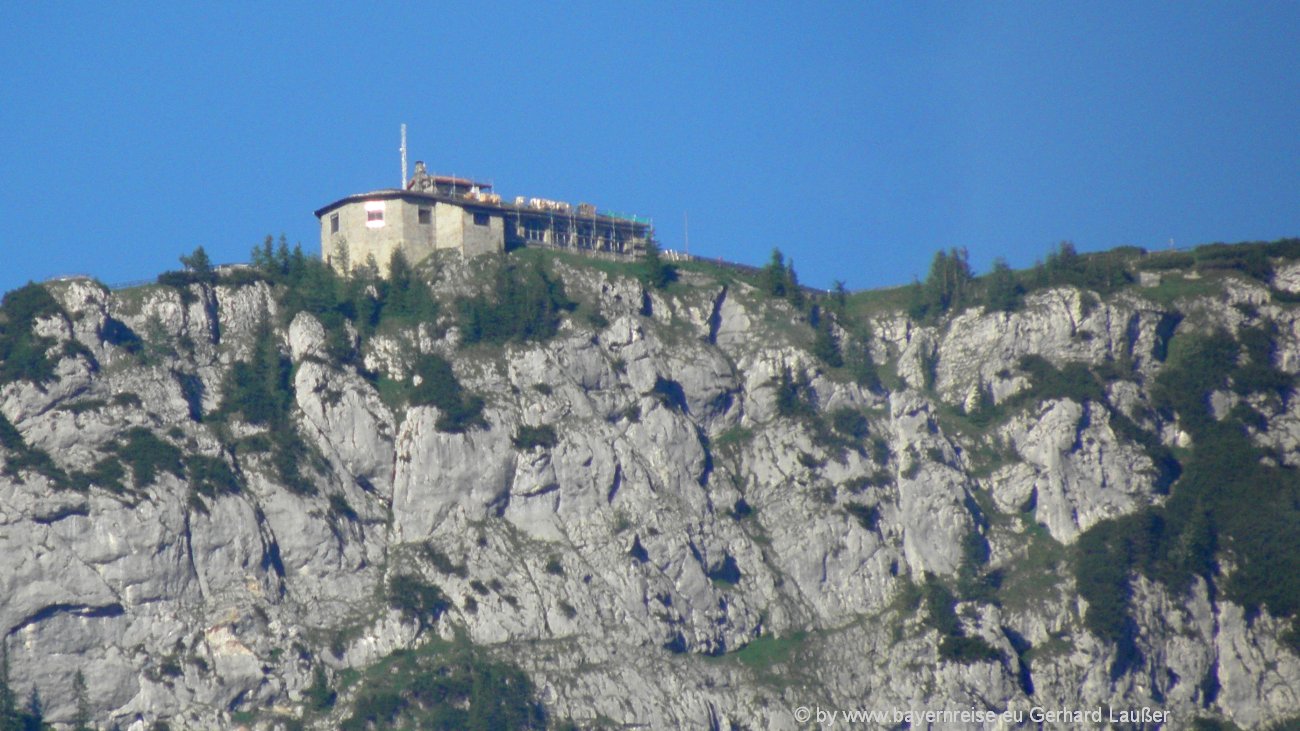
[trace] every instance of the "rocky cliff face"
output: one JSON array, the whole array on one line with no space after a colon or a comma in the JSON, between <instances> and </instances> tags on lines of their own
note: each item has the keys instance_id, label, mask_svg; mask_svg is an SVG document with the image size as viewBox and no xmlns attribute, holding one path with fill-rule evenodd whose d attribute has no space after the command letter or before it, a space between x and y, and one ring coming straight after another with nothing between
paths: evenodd
<instances>
[{"instance_id":1,"label":"rocky cliff face","mask_svg":"<svg viewBox=\"0 0 1300 731\"><path fill-rule=\"evenodd\" d=\"M569 259L548 264L591 318L571 313L548 341L460 346L456 318L371 333L353 359L339 360L320 319L303 311L281 326L280 299L268 283L147 287L115 293L87 280L47 284L62 310L35 318L57 368L49 381L14 380L0 389L0 412L20 438L4 442L8 471L0 480L0 621L16 693L38 688L50 722L74 719L78 670L96 723L126 728L337 727L362 673L396 650L462 640L525 670L550 715L584 727L803 728L797 708L901 710L1162 709L1179 729L1202 717L1262 728L1300 710L1300 658L1269 606L1240 607L1207 576L1178 587L1134 571L1128 578L1130 634L1120 642L1092 631L1072 566L1080 537L1099 524L1165 504L1172 492L1160 455L1196 447L1180 420L1152 405L1170 339L1220 327L1233 334L1265 320L1277 325L1272 366L1288 375L1300 371L1300 317L1276 296L1300 271L1282 270L1273 286L1231 276L1176 300L1138 286L1103 298L1073 287L1038 290L1014 313L974 308L928 325L883 307L863 317L882 383L862 385L816 357L803 313L726 273L690 271L668 289L645 291L634 278ZM302 447L288 457L309 487L290 485L263 428L234 416L215 423L234 364L254 357L260 323L270 320L275 343L292 364L288 427ZM449 359L462 388L483 398L482 424L457 433L439 430L440 409L394 397L422 353ZM1261 420L1252 437L1286 461L1297 459L1298 406L1223 390L1215 411L1252 399ZM398 575L438 589L446 605L415 619L387 594ZM1115 372L1086 393L1043 392L1041 360L1054 371ZM435 285L443 300L474 287L476 267L449 264ZM309 702L318 667L341 698L332 712Z\"/></svg>"}]
</instances>

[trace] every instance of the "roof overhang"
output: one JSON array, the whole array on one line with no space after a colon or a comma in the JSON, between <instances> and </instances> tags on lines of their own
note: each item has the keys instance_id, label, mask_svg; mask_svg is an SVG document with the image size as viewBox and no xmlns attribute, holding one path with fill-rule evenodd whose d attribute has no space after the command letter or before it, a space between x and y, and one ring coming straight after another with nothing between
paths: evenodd
<instances>
[{"instance_id":1,"label":"roof overhang","mask_svg":"<svg viewBox=\"0 0 1300 731\"><path fill-rule=\"evenodd\" d=\"M600 214L582 215L571 213L560 213L505 203L496 203L447 194L396 189L383 189L370 192L351 195L337 200L315 211L314 215L319 219L333 211L350 204L384 200L402 200L416 204L443 203L474 211L503 215L521 215L530 218L566 218L588 221L598 221L628 227L635 231L640 230L648 234L652 227L651 223Z\"/></svg>"},{"instance_id":2,"label":"roof overhang","mask_svg":"<svg viewBox=\"0 0 1300 731\"><path fill-rule=\"evenodd\" d=\"M337 200L315 211L314 214L318 219L331 212L349 204L371 201L388 200L403 200L414 203L445 203L468 209L483 211L501 211L502 207L496 204L455 196L426 192L421 192L396 189L385 189L365 193L355 194Z\"/></svg>"}]
</instances>

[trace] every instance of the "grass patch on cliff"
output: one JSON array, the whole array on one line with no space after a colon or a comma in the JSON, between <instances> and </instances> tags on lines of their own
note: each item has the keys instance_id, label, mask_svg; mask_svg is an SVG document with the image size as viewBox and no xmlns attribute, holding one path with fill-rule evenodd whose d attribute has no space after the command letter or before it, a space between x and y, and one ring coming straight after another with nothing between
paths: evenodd
<instances>
[{"instance_id":1,"label":"grass patch on cliff","mask_svg":"<svg viewBox=\"0 0 1300 731\"><path fill-rule=\"evenodd\" d=\"M987 388L981 387L975 404L969 408L937 400L936 415L945 433L960 436L974 475L983 476L990 474L1004 464L1020 461L1014 449L997 435L998 428L1030 406L1032 402L1017 395L1005 400L1000 404L994 404Z\"/></svg>"},{"instance_id":2,"label":"grass patch on cliff","mask_svg":"<svg viewBox=\"0 0 1300 731\"><path fill-rule=\"evenodd\" d=\"M603 272L613 277L623 277L636 280L639 270L635 261L631 259L623 260L606 259L568 251L548 249L526 248L513 250L508 254L511 259L530 266L545 266L552 260L580 269L590 269Z\"/></svg>"},{"instance_id":3,"label":"grass patch on cliff","mask_svg":"<svg viewBox=\"0 0 1300 731\"><path fill-rule=\"evenodd\" d=\"M710 446L721 453L734 456L749 446L752 442L755 435L753 429L737 425L726 430L710 440Z\"/></svg>"},{"instance_id":4,"label":"grass patch on cliff","mask_svg":"<svg viewBox=\"0 0 1300 731\"><path fill-rule=\"evenodd\" d=\"M1158 285L1141 289L1140 296L1161 306L1168 308L1190 299L1209 298L1216 298L1222 294L1226 280L1234 276L1228 273L1220 273L1190 276L1180 272L1164 272Z\"/></svg>"},{"instance_id":5,"label":"grass patch on cliff","mask_svg":"<svg viewBox=\"0 0 1300 731\"><path fill-rule=\"evenodd\" d=\"M847 296L847 317L853 320L866 322L871 319L901 314L907 310L912 298L912 288L909 284L897 287L856 292Z\"/></svg>"},{"instance_id":6,"label":"grass patch on cliff","mask_svg":"<svg viewBox=\"0 0 1300 731\"><path fill-rule=\"evenodd\" d=\"M742 283L752 286L758 286L758 279L757 274L728 267L714 262L703 260L673 262L673 264L680 272L687 272L711 279L714 284L731 286L737 283Z\"/></svg>"},{"instance_id":7,"label":"grass patch on cliff","mask_svg":"<svg viewBox=\"0 0 1300 731\"><path fill-rule=\"evenodd\" d=\"M1025 551L1005 563L1002 572L1002 584L998 591L999 602L1009 611L1021 611L1046 604L1054 600L1069 566L1067 549L1053 538L1045 527L1033 522L1032 517L1025 517L1026 530L1022 535Z\"/></svg>"},{"instance_id":8,"label":"grass patch on cliff","mask_svg":"<svg viewBox=\"0 0 1300 731\"><path fill-rule=\"evenodd\" d=\"M432 640L416 649L395 651L367 668L350 694L345 719L337 726L344 731L365 731L376 728L393 729L546 729L548 719L531 680L519 667L496 659L461 637L453 641Z\"/></svg>"},{"instance_id":9,"label":"grass patch on cliff","mask_svg":"<svg viewBox=\"0 0 1300 731\"><path fill-rule=\"evenodd\" d=\"M755 681L770 688L784 688L814 685L818 682L808 671L810 665L807 660L820 636L820 632L796 631L779 637L769 634L759 635L739 649L720 656L705 657L704 661L710 663L736 663L747 669Z\"/></svg>"},{"instance_id":10,"label":"grass patch on cliff","mask_svg":"<svg viewBox=\"0 0 1300 731\"><path fill-rule=\"evenodd\" d=\"M1003 439L999 434L990 434L974 440L974 445L966 447L965 455L968 461L967 475L973 479L980 480L990 477L1003 467L1023 461L1010 439Z\"/></svg>"},{"instance_id":11,"label":"grass patch on cliff","mask_svg":"<svg viewBox=\"0 0 1300 731\"><path fill-rule=\"evenodd\" d=\"M809 632L799 631L780 637L769 635L761 635L731 655L739 663L756 672L771 671L790 662L803 647L809 636Z\"/></svg>"}]
</instances>

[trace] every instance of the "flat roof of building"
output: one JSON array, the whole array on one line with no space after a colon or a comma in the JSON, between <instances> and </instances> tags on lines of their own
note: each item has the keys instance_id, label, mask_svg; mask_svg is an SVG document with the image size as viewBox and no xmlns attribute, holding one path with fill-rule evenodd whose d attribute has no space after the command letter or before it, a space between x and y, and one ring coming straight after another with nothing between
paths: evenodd
<instances>
[{"instance_id":1,"label":"flat roof of building","mask_svg":"<svg viewBox=\"0 0 1300 731\"><path fill-rule=\"evenodd\" d=\"M431 179L438 184L445 184L459 187L463 187L467 189L477 187L481 190L490 190L493 184L465 178L447 175L428 175L427 177ZM417 180L413 178L407 182L407 190Z\"/></svg>"}]
</instances>

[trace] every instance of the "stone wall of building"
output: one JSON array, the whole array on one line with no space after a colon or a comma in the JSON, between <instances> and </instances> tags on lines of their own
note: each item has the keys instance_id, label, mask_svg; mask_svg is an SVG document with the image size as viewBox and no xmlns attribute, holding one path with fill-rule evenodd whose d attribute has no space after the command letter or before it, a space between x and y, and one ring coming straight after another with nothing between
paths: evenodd
<instances>
[{"instance_id":1,"label":"stone wall of building","mask_svg":"<svg viewBox=\"0 0 1300 731\"><path fill-rule=\"evenodd\" d=\"M461 208L431 201L417 202L400 199L358 200L341 206L321 218L322 257L338 269L353 268L361 265L372 256L382 275L387 275L389 262L395 250L401 248L408 261L414 263L426 258L437 248L460 248L459 235L449 228L440 239L439 233L444 227L435 224L443 208L459 213ZM371 209L382 209L383 226L369 226L368 214ZM420 223L421 209L428 211L428 223ZM334 216L338 216L338 230L334 231ZM441 247L437 246L440 240L446 243Z\"/></svg>"},{"instance_id":2,"label":"stone wall of building","mask_svg":"<svg viewBox=\"0 0 1300 731\"><path fill-rule=\"evenodd\" d=\"M405 240L405 228L401 214L402 202L398 200L380 200L376 201L356 201L341 206L321 218L322 234L322 257L338 270L350 269L362 265L369 257L373 257L381 272L385 272L393 251ZM368 211L374 209L382 210L384 218L382 227L368 225Z\"/></svg>"},{"instance_id":3,"label":"stone wall of building","mask_svg":"<svg viewBox=\"0 0 1300 731\"><path fill-rule=\"evenodd\" d=\"M389 260L399 247L413 265L439 250L456 250L469 257L504 251L508 242L513 245L540 245L586 251L608 251L626 256L639 256L645 241L653 235L647 223L594 215L594 210L575 216L518 207L506 209L465 198L459 199L393 190L387 190L349 197L319 211L322 234L322 257L338 270L361 267L372 256L381 274L387 277ZM367 220L370 211L383 211L383 223Z\"/></svg>"},{"instance_id":4,"label":"stone wall of building","mask_svg":"<svg viewBox=\"0 0 1300 731\"><path fill-rule=\"evenodd\" d=\"M463 209L450 205L442 204L434 207L434 215L436 230L435 239L437 249L460 249L463 231Z\"/></svg>"},{"instance_id":5,"label":"stone wall of building","mask_svg":"<svg viewBox=\"0 0 1300 731\"><path fill-rule=\"evenodd\" d=\"M436 224L436 249L458 249L466 256L474 256L503 251L505 238L503 216L499 213L477 212L454 205L440 202L436 207L434 213Z\"/></svg>"},{"instance_id":6,"label":"stone wall of building","mask_svg":"<svg viewBox=\"0 0 1300 731\"><path fill-rule=\"evenodd\" d=\"M476 256L491 253L504 251L504 218L501 214L493 215L482 213L476 214L471 210L461 209L462 229L462 250L466 256Z\"/></svg>"}]
</instances>

